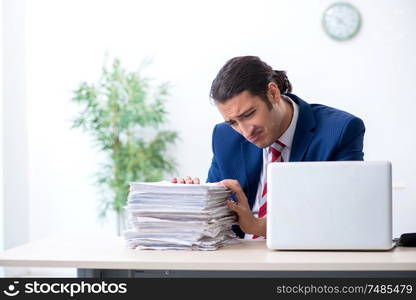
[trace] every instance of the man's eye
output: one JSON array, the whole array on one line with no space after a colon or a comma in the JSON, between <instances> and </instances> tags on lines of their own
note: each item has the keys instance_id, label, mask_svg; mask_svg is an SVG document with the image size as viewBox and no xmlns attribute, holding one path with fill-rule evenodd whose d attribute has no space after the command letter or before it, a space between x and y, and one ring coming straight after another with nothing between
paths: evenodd
<instances>
[{"instance_id":1,"label":"man's eye","mask_svg":"<svg viewBox=\"0 0 416 300\"><path fill-rule=\"evenodd\" d=\"M253 115L255 111L252 111L247 114L243 116L246 118L247 118Z\"/></svg>"}]
</instances>

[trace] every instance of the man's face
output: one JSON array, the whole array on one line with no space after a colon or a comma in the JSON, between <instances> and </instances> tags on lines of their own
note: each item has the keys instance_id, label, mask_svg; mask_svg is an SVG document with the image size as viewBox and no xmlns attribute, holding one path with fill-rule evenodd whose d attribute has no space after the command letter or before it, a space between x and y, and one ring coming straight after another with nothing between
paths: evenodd
<instances>
[{"instance_id":1,"label":"man's face","mask_svg":"<svg viewBox=\"0 0 416 300\"><path fill-rule=\"evenodd\" d=\"M269 146L280 137L286 128L282 128L285 120L285 109L283 101L280 97L280 92L278 95L272 94L269 98L272 108L270 108L260 96L253 96L246 90L223 103L218 103L217 106L225 121L235 130L246 138L250 142L260 148L264 148Z\"/></svg>"}]
</instances>

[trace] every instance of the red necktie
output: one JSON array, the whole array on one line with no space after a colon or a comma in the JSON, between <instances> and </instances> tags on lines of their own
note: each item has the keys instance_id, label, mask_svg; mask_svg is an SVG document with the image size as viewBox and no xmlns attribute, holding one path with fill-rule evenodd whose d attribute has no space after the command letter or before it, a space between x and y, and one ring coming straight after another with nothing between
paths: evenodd
<instances>
[{"instance_id":1,"label":"red necktie","mask_svg":"<svg viewBox=\"0 0 416 300\"><path fill-rule=\"evenodd\" d=\"M283 157L282 159L281 153L285 145L279 141L274 142L269 148L269 153L271 152L272 156L270 162L283 162ZM261 218L265 217L267 213L267 183L265 180L263 187L262 193L262 197L259 206L258 217ZM254 235L253 234L253 239L255 239L259 237L260 236Z\"/></svg>"}]
</instances>

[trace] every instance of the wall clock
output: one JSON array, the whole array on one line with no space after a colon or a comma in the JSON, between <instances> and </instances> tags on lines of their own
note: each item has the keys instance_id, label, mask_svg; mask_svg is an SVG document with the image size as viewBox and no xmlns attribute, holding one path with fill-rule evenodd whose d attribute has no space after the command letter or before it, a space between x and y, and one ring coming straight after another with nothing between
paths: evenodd
<instances>
[{"instance_id":1,"label":"wall clock","mask_svg":"<svg viewBox=\"0 0 416 300\"><path fill-rule=\"evenodd\" d=\"M345 2L336 2L330 6L325 10L323 15L322 22L325 32L333 39L341 41L350 39L355 36L358 32L360 28L361 24L361 17L359 12L354 6L349 3Z\"/></svg>"}]
</instances>

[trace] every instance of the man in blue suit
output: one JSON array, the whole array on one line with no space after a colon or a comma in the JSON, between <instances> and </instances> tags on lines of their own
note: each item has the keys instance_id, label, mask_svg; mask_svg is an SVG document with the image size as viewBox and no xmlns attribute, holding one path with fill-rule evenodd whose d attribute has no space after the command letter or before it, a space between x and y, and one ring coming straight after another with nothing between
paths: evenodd
<instances>
[{"instance_id":1,"label":"man in blue suit","mask_svg":"<svg viewBox=\"0 0 416 300\"><path fill-rule=\"evenodd\" d=\"M365 129L362 120L344 111L318 104L309 104L297 96L291 93L292 87L284 71L276 71L257 57L250 56L232 58L221 69L213 82L210 94L225 121L215 126L212 139L213 158L208 175L207 182L220 182L235 192L236 201L227 201L228 206L237 213L239 226L232 228L241 237L251 238L266 235L266 207L267 185L265 181L268 162L277 161L316 161L363 160L363 140ZM178 181L184 183L199 183L198 179L193 180L188 177Z\"/></svg>"}]
</instances>

